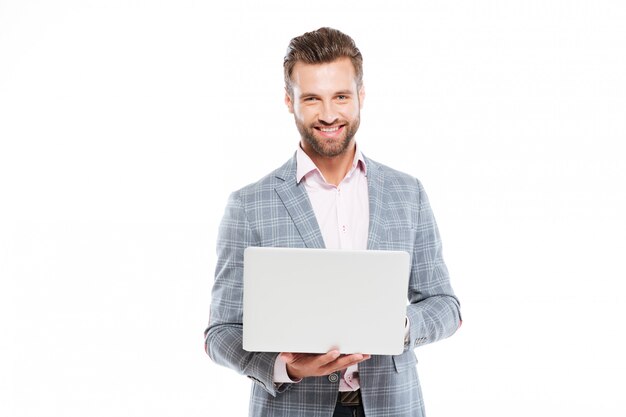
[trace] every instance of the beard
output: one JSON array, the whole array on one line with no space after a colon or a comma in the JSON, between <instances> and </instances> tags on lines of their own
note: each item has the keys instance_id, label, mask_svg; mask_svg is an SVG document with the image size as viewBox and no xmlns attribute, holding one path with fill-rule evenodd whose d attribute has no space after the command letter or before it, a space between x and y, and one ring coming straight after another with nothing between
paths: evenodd
<instances>
[{"instance_id":1,"label":"beard","mask_svg":"<svg viewBox=\"0 0 626 417\"><path fill-rule=\"evenodd\" d=\"M325 157L334 157L346 152L359 128L360 122L360 115L350 123L346 121L341 121L337 124L343 125L343 137L335 139L331 139L323 137L317 135L317 130L311 126L308 127L301 123L296 119L296 126L303 140L319 155Z\"/></svg>"}]
</instances>

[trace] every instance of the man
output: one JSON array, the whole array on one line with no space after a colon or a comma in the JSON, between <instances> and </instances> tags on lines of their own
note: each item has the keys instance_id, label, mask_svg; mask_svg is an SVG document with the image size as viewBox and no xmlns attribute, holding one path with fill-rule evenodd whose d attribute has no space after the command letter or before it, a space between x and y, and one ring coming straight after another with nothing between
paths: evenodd
<instances>
[{"instance_id":1,"label":"man","mask_svg":"<svg viewBox=\"0 0 626 417\"><path fill-rule=\"evenodd\" d=\"M334 29L322 28L291 40L284 62L286 107L293 114L301 139L295 156L271 174L231 195L220 228L217 247L218 259L208 327L205 332L207 353L217 363L236 370L254 380L250 403L250 416L297 416L308 417L355 416L380 417L424 416L424 410L413 348L453 335L461 323L458 299L454 295L442 256L440 238L427 197L419 181L367 158L358 149L355 140L365 93L362 78L362 56L350 37ZM258 246L398 250L410 252L411 260L404 353L396 356L358 354L341 355L336 351L320 354L247 352L242 349L242 307L243 251L247 246ZM275 319L288 321L289 311ZM352 317L337 317L348 325ZM341 302L359 302L348 297Z\"/></svg>"}]
</instances>

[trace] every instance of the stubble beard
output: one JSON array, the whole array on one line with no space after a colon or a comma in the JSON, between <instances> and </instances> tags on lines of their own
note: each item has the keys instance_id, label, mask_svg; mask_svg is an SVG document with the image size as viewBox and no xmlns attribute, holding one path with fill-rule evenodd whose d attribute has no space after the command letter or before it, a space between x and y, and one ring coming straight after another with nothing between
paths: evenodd
<instances>
[{"instance_id":1,"label":"stubble beard","mask_svg":"<svg viewBox=\"0 0 626 417\"><path fill-rule=\"evenodd\" d=\"M314 127L306 127L296 119L296 126L303 140L319 155L325 157L335 157L347 151L360 125L360 115L351 122L341 122L344 126L345 135L341 140L323 138L323 137L316 136L316 131Z\"/></svg>"}]
</instances>

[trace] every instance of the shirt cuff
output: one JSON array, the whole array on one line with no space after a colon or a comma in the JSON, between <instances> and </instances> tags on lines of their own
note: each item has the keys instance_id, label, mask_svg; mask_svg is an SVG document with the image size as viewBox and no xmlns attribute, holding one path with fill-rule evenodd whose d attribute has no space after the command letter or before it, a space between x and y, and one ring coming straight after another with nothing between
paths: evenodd
<instances>
[{"instance_id":1,"label":"shirt cuff","mask_svg":"<svg viewBox=\"0 0 626 417\"><path fill-rule=\"evenodd\" d=\"M301 381L301 379L293 380L289 377L286 366L286 362L282 359L280 355L278 355L275 361L274 368L273 382L278 384L283 383L297 383Z\"/></svg>"}]
</instances>

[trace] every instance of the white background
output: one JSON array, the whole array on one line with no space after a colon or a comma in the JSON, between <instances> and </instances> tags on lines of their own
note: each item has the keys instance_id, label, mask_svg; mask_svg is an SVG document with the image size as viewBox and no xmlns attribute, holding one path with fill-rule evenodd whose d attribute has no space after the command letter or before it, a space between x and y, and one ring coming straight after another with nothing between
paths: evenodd
<instances>
[{"instance_id":1,"label":"white background","mask_svg":"<svg viewBox=\"0 0 626 417\"><path fill-rule=\"evenodd\" d=\"M358 140L365 155L419 177L427 187L441 230L452 283L461 300L464 326L453 338L416 350L428 416L625 416L623 375L626 371L624 332L626 172L624 165L626 130L626 10L623 1L514 1L366 2L350 1L282 2L122 1L36 1L0 0L0 415L5 416L246 416L249 379L212 363L204 353L202 333L207 322L217 228L229 193L269 172L292 156L299 137L283 103L282 60L289 38L328 24L353 36L365 56L366 99Z\"/></svg>"}]
</instances>

